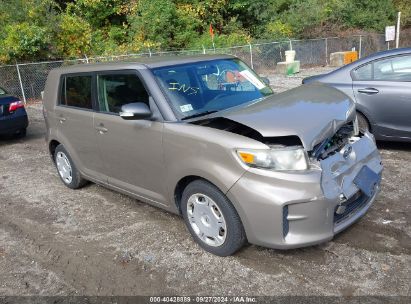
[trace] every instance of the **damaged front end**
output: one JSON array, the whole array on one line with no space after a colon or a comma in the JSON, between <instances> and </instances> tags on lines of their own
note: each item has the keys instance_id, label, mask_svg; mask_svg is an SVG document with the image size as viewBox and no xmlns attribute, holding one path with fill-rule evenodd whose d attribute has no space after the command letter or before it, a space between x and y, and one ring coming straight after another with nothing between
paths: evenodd
<instances>
[{"instance_id":1,"label":"damaged front end","mask_svg":"<svg viewBox=\"0 0 411 304\"><path fill-rule=\"evenodd\" d=\"M189 123L233 133L247 138L241 147L242 138L236 137L239 143L235 150L239 159L246 169L243 175L228 191L227 196L235 205L242 219L250 243L276 248L295 248L325 242L363 216L372 204L380 188L381 176L383 168L373 135L367 132L363 133L359 132L356 119L355 104L345 95L330 88L318 86L310 86L289 91L273 99L266 99L246 107L215 113ZM307 166L293 165L302 159L304 152ZM258 145L251 147L249 139L263 143L265 147ZM288 164L281 166L272 161L275 156L279 163Z\"/></svg>"},{"instance_id":2,"label":"damaged front end","mask_svg":"<svg viewBox=\"0 0 411 304\"><path fill-rule=\"evenodd\" d=\"M334 232L336 233L344 229L354 221L365 213L372 203L380 189L381 177L383 168L380 156L376 146L374 136L369 133L359 133L356 120L341 126L333 136L324 140L314 147L310 154L310 161L321 168L321 187L326 199L334 200L338 197L338 202L334 210Z\"/></svg>"},{"instance_id":3,"label":"damaged front end","mask_svg":"<svg viewBox=\"0 0 411 304\"><path fill-rule=\"evenodd\" d=\"M278 103L259 106L262 111L257 111L256 104L246 113L216 113L207 117L191 121L189 123L237 134L262 143L273 152L277 149L284 150L295 148L303 149L307 159L307 169L303 166L286 167L274 166L263 157L263 162L248 161L254 157L246 148L237 150L243 162L248 165L248 170L232 188L228 194L233 201L239 201L243 212L243 218L248 218L246 225L247 231L259 231L258 235L253 235L249 232L248 238L254 243L275 248L291 248L318 243L327 240L350 225L365 214L375 199L380 188L381 176L383 168L373 135L367 132L360 134L355 116L355 106L342 97L338 107L331 111L327 103L320 104L315 103L305 106L303 102L291 107L288 103L284 103L284 107L279 107ZM268 209L264 213L254 211L257 203ZM310 109L314 114L309 118L304 116L303 109ZM281 233L263 233L267 227L272 227L272 231L281 231ZM280 219L273 214L282 214ZM266 115L267 107L271 111Z\"/></svg>"},{"instance_id":4,"label":"damaged front end","mask_svg":"<svg viewBox=\"0 0 411 304\"><path fill-rule=\"evenodd\" d=\"M322 196L315 196L307 199L308 204L317 205L311 200L318 200L326 205L327 217L330 217L330 228L334 234L341 231L365 214L374 200L380 188L381 174L383 169L380 156L375 143L373 135L369 133L360 133L356 119L340 125L333 135L324 139L314 146L312 150L306 151L310 170L320 172L320 185ZM195 122L195 124L215 128L248 137L263 143L272 149L279 146L284 147L303 147L302 142L298 136L288 136L264 137L254 129L234 121L224 118L213 118ZM310 222L316 217L307 215L314 211L308 211L306 203L300 200L295 201L291 200L287 202L287 197L284 197L284 203L281 203L283 210L283 231L284 241L289 243L298 242L296 236L302 233L297 233L299 225ZM289 175L296 174L300 174L296 171L289 171Z\"/></svg>"}]
</instances>

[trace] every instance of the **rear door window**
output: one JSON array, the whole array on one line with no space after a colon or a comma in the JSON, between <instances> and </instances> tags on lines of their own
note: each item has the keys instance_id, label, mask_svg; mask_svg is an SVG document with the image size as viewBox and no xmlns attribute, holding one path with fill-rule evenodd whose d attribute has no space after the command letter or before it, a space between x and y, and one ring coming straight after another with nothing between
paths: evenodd
<instances>
[{"instance_id":1,"label":"rear door window","mask_svg":"<svg viewBox=\"0 0 411 304\"><path fill-rule=\"evenodd\" d=\"M60 105L62 105L84 109L93 109L92 96L92 75L82 75L80 76L64 76L62 79Z\"/></svg>"},{"instance_id":2,"label":"rear door window","mask_svg":"<svg viewBox=\"0 0 411 304\"><path fill-rule=\"evenodd\" d=\"M126 104L138 102L142 102L149 105L149 95L142 82L138 76L134 72L129 74L106 74L97 76L98 90L98 98L99 108L101 112L118 113L121 111L121 107Z\"/></svg>"},{"instance_id":3,"label":"rear door window","mask_svg":"<svg viewBox=\"0 0 411 304\"><path fill-rule=\"evenodd\" d=\"M389 58L382 60L376 61L374 64L374 80L389 81L411 81L411 56L403 56L399 57L395 57Z\"/></svg>"},{"instance_id":4,"label":"rear door window","mask_svg":"<svg viewBox=\"0 0 411 304\"><path fill-rule=\"evenodd\" d=\"M352 72L353 80L356 81L390 81L407 82L411 81L411 56L407 55L408 56L403 56L391 57L381 60L377 60L362 66L356 69Z\"/></svg>"}]
</instances>

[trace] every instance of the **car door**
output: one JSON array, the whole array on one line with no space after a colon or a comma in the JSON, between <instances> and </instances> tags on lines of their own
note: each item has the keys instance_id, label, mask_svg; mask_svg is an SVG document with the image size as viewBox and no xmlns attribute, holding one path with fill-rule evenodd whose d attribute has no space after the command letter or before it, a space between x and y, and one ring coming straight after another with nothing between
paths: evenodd
<instances>
[{"instance_id":1,"label":"car door","mask_svg":"<svg viewBox=\"0 0 411 304\"><path fill-rule=\"evenodd\" d=\"M93 93L93 74L68 74L61 77L58 102L55 108L55 126L57 126L57 132L59 140L64 146L72 158L75 164L81 172L89 177L100 180L102 178L101 173L103 164L98 152L97 139L94 127L94 119L95 97Z\"/></svg>"},{"instance_id":2,"label":"car door","mask_svg":"<svg viewBox=\"0 0 411 304\"><path fill-rule=\"evenodd\" d=\"M357 101L359 110L363 109L374 124L373 127L375 133L384 137L407 138L411 138L411 121L410 117L411 109L411 55L403 55L405 56L390 57L374 61L360 67L353 71L353 92Z\"/></svg>"},{"instance_id":3,"label":"car door","mask_svg":"<svg viewBox=\"0 0 411 304\"><path fill-rule=\"evenodd\" d=\"M145 102L152 108L155 106L153 101L136 71L128 71L98 73L97 78L99 113L96 113L94 125L96 130L102 159L105 164L105 171L110 185L132 193L149 201L162 204L166 204L166 186L163 182L164 172L164 163L162 142L163 126L162 121L148 120L125 120L118 115L122 105L135 102Z\"/></svg>"}]
</instances>

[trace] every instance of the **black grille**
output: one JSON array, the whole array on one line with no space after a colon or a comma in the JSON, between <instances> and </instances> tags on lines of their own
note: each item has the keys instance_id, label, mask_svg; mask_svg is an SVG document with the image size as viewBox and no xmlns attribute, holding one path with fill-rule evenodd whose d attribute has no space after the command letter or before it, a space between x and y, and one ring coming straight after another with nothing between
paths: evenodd
<instances>
[{"instance_id":1,"label":"black grille","mask_svg":"<svg viewBox=\"0 0 411 304\"><path fill-rule=\"evenodd\" d=\"M334 223L337 224L343 221L351 215L360 210L366 205L368 201L368 197L363 193L360 190L358 193L348 200L342 204L345 208L345 209L343 213L337 214L336 212L339 207L338 205L336 208L334 214Z\"/></svg>"}]
</instances>

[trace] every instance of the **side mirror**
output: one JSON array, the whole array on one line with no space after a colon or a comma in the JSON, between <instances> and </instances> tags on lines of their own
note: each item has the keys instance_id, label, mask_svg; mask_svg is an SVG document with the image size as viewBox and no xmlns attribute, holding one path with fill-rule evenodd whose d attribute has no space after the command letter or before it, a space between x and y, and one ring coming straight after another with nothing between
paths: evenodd
<instances>
[{"instance_id":1,"label":"side mirror","mask_svg":"<svg viewBox=\"0 0 411 304\"><path fill-rule=\"evenodd\" d=\"M270 81L269 78L265 77L260 77L260 78L264 83L265 85L269 86L270 85Z\"/></svg>"},{"instance_id":2,"label":"side mirror","mask_svg":"<svg viewBox=\"0 0 411 304\"><path fill-rule=\"evenodd\" d=\"M121 117L126 120L134 120L147 119L151 117L152 113L150 109L146 103L140 102L135 102L137 103L132 103L126 104L121 107L121 112L119 113L120 117Z\"/></svg>"}]
</instances>

